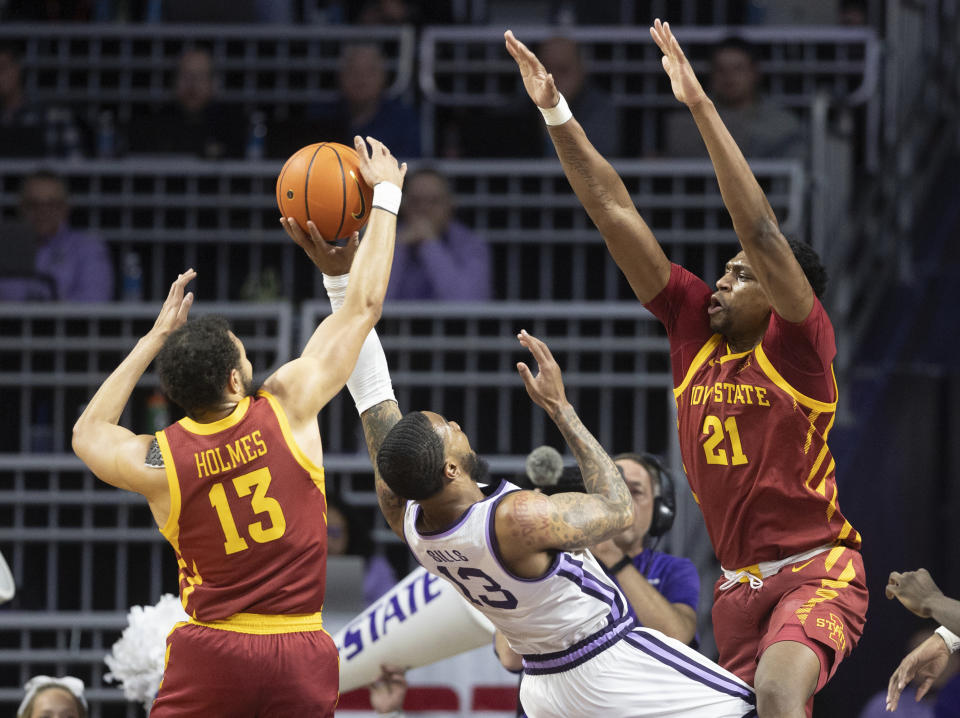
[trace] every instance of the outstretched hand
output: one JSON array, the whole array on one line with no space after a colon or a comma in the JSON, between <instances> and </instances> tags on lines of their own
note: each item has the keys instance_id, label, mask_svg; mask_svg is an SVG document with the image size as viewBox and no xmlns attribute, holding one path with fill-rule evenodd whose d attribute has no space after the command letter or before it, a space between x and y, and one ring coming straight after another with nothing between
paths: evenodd
<instances>
[{"instance_id":1,"label":"outstretched hand","mask_svg":"<svg viewBox=\"0 0 960 718\"><path fill-rule=\"evenodd\" d=\"M938 634L934 633L904 658L889 680L886 701L886 710L895 712L902 692L906 686L914 680L918 682L915 701L920 701L927 693L935 681L945 669L950 656L950 652L944 641Z\"/></svg>"},{"instance_id":2,"label":"outstretched hand","mask_svg":"<svg viewBox=\"0 0 960 718\"><path fill-rule=\"evenodd\" d=\"M520 343L530 351L538 366L538 372L535 377L529 368L524 362L518 362L516 366L527 391L532 400L554 417L561 408L567 404L561 371L549 348L544 342L529 334L524 329L517 335Z\"/></svg>"},{"instance_id":3,"label":"outstretched hand","mask_svg":"<svg viewBox=\"0 0 960 718\"><path fill-rule=\"evenodd\" d=\"M194 294L190 292L185 294L185 286L196 277L196 272L191 268L178 276L171 286L166 299L150 332L164 338L184 324L187 320L189 311L194 299Z\"/></svg>"},{"instance_id":4,"label":"outstretched hand","mask_svg":"<svg viewBox=\"0 0 960 718\"><path fill-rule=\"evenodd\" d=\"M539 108L548 109L555 107L559 101L559 92L555 84L552 74L548 73L536 55L514 36L510 29L504 33L506 49L516 62L520 70L525 89L530 97Z\"/></svg>"},{"instance_id":5,"label":"outstretched hand","mask_svg":"<svg viewBox=\"0 0 960 718\"><path fill-rule=\"evenodd\" d=\"M662 62L663 67L670 79L673 92L677 100L691 107L706 99L706 94L677 40L672 33L668 22L661 23L657 18L650 29L650 33L657 45L663 53Z\"/></svg>"},{"instance_id":6,"label":"outstretched hand","mask_svg":"<svg viewBox=\"0 0 960 718\"><path fill-rule=\"evenodd\" d=\"M329 276L335 276L349 273L359 242L359 232L354 232L346 244L342 247L326 241L321 235L315 224L311 221L306 222L309 234L305 233L294 218L280 218L281 224L289 237L302 248L314 264L325 274Z\"/></svg>"}]
</instances>

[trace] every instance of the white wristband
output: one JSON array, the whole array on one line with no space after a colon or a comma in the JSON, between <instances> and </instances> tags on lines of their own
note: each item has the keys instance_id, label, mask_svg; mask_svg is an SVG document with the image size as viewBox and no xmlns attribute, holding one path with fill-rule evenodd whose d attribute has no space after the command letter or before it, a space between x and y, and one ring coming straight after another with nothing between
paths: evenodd
<instances>
[{"instance_id":1,"label":"white wristband","mask_svg":"<svg viewBox=\"0 0 960 718\"><path fill-rule=\"evenodd\" d=\"M323 283L327 293L333 311L336 311L344 304L346 291L350 274L346 274L333 276L323 274Z\"/></svg>"},{"instance_id":2,"label":"white wristband","mask_svg":"<svg viewBox=\"0 0 960 718\"><path fill-rule=\"evenodd\" d=\"M960 636L956 635L946 628L941 626L934 632L939 635L945 642L949 651L952 653L957 653L960 649Z\"/></svg>"},{"instance_id":3,"label":"white wristband","mask_svg":"<svg viewBox=\"0 0 960 718\"><path fill-rule=\"evenodd\" d=\"M390 182L383 181L376 184L373 192L372 207L383 209L395 215L398 213L401 201L402 191L400 187Z\"/></svg>"},{"instance_id":4,"label":"white wristband","mask_svg":"<svg viewBox=\"0 0 960 718\"><path fill-rule=\"evenodd\" d=\"M572 118L572 113L562 93L559 93L559 100L556 106L552 108L546 109L538 107L544 119L546 125L551 126L555 126L563 124Z\"/></svg>"}]
</instances>

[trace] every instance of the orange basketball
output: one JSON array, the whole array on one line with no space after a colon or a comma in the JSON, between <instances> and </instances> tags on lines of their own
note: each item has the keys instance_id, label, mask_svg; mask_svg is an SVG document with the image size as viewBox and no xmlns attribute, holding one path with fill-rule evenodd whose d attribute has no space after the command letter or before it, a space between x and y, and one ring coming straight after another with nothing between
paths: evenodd
<instances>
[{"instance_id":1,"label":"orange basketball","mask_svg":"<svg viewBox=\"0 0 960 718\"><path fill-rule=\"evenodd\" d=\"M286 161L278 177L276 191L278 206L283 217L293 217L306 233L308 220L313 221L322 236L329 242L344 238L363 227L369 218L372 192L358 170L359 159L356 150L343 144L331 142L321 142L301 148Z\"/></svg>"}]
</instances>

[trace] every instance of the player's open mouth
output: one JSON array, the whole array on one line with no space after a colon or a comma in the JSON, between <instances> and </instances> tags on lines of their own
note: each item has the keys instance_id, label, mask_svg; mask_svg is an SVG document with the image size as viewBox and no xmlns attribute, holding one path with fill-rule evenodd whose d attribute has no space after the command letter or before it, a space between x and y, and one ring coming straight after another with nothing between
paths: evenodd
<instances>
[{"instance_id":1,"label":"player's open mouth","mask_svg":"<svg viewBox=\"0 0 960 718\"><path fill-rule=\"evenodd\" d=\"M711 296L710 303L708 307L708 315L712 315L720 311L723 311L725 308L720 301L716 296Z\"/></svg>"}]
</instances>

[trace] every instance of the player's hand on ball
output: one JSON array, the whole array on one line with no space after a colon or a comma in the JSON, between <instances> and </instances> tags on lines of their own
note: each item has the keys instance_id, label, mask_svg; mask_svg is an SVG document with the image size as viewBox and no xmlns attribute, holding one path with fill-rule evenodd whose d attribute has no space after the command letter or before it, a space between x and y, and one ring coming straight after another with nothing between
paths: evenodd
<instances>
[{"instance_id":1,"label":"player's hand on ball","mask_svg":"<svg viewBox=\"0 0 960 718\"><path fill-rule=\"evenodd\" d=\"M348 273L359 243L359 233L355 231L345 245L341 247L326 241L321 235L315 224L311 221L307 222L308 233L304 232L293 218L281 218L280 222L289 237L300 246L315 265L325 274L329 276L336 276Z\"/></svg>"},{"instance_id":2,"label":"player's hand on ball","mask_svg":"<svg viewBox=\"0 0 960 718\"><path fill-rule=\"evenodd\" d=\"M358 134L354 139L354 145L359 157L359 168L363 178L371 188L378 183L384 181L390 182L402 188L403 183L407 168L406 162L399 164L385 145L379 141L368 136L365 141Z\"/></svg>"},{"instance_id":3,"label":"player's hand on ball","mask_svg":"<svg viewBox=\"0 0 960 718\"><path fill-rule=\"evenodd\" d=\"M559 92L556 87L552 74L548 73L545 68L535 54L514 36L510 29L504 33L506 48L509 53L515 60L520 70L525 88L533 102L540 108L549 109L555 107L559 101Z\"/></svg>"}]
</instances>

